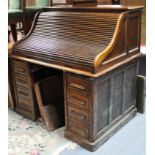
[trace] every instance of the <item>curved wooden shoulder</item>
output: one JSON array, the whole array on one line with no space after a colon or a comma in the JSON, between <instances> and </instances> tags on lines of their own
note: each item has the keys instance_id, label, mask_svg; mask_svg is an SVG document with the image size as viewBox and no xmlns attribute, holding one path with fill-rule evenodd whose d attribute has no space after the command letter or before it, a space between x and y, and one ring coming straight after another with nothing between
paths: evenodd
<instances>
[{"instance_id":1,"label":"curved wooden shoulder","mask_svg":"<svg viewBox=\"0 0 155 155\"><path fill-rule=\"evenodd\" d=\"M133 11L127 11L123 13L120 14L114 31L113 36L108 46L100 53L95 57L94 62L94 68L98 68L102 63L107 61L107 57L109 60L111 57L111 60L118 56L124 55L128 56L135 53L140 52L140 45L141 21L141 10L137 10Z\"/></svg>"},{"instance_id":2,"label":"curved wooden shoulder","mask_svg":"<svg viewBox=\"0 0 155 155\"><path fill-rule=\"evenodd\" d=\"M94 67L97 68L107 57L111 52L115 45L116 45L118 37L119 37L119 33L121 29L120 28L124 18L125 18L125 13L121 13L118 19L114 33L110 43L106 48L106 49L96 56L95 60L94 61Z\"/></svg>"}]
</instances>

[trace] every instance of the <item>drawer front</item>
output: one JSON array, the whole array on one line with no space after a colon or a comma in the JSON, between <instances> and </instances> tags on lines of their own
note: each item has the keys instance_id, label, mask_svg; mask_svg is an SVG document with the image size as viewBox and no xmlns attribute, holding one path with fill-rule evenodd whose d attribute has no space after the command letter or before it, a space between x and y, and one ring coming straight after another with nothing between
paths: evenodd
<instances>
[{"instance_id":1,"label":"drawer front","mask_svg":"<svg viewBox=\"0 0 155 155\"><path fill-rule=\"evenodd\" d=\"M71 117L71 118L81 122L82 123L88 124L89 120L89 113L87 111L81 110L78 109L70 106L68 106L68 116Z\"/></svg>"},{"instance_id":2,"label":"drawer front","mask_svg":"<svg viewBox=\"0 0 155 155\"><path fill-rule=\"evenodd\" d=\"M22 105L18 105L17 110L16 108L17 112L20 112L22 114L23 113L26 115L24 116L31 117L33 113L31 109L27 108L26 107Z\"/></svg>"},{"instance_id":3,"label":"drawer front","mask_svg":"<svg viewBox=\"0 0 155 155\"><path fill-rule=\"evenodd\" d=\"M68 104L72 104L83 108L85 109L89 109L89 96L84 94L79 93L74 91L68 90L67 93L67 102Z\"/></svg>"},{"instance_id":4,"label":"drawer front","mask_svg":"<svg viewBox=\"0 0 155 155\"><path fill-rule=\"evenodd\" d=\"M67 77L67 87L68 89L72 89L77 90L84 93L89 93L90 82L85 79L79 78L80 77L75 77L69 74Z\"/></svg>"},{"instance_id":5,"label":"drawer front","mask_svg":"<svg viewBox=\"0 0 155 155\"><path fill-rule=\"evenodd\" d=\"M24 87L29 88L29 81L27 76L23 76L19 75L21 76L15 74L15 80L16 84Z\"/></svg>"},{"instance_id":6,"label":"drawer front","mask_svg":"<svg viewBox=\"0 0 155 155\"><path fill-rule=\"evenodd\" d=\"M81 126L83 125L76 121L69 120L68 123L68 129L72 132L82 137L87 138L89 137L89 129L85 126Z\"/></svg>"},{"instance_id":7,"label":"drawer front","mask_svg":"<svg viewBox=\"0 0 155 155\"><path fill-rule=\"evenodd\" d=\"M16 108L17 113L18 113L34 121L36 121L36 117L34 113L33 114L32 110L24 108L26 107L19 106Z\"/></svg>"},{"instance_id":8,"label":"drawer front","mask_svg":"<svg viewBox=\"0 0 155 155\"><path fill-rule=\"evenodd\" d=\"M18 101L19 105L26 107L24 108L32 109L32 101L29 99L24 98L20 97L19 96Z\"/></svg>"},{"instance_id":9,"label":"drawer front","mask_svg":"<svg viewBox=\"0 0 155 155\"><path fill-rule=\"evenodd\" d=\"M20 96L24 98L31 99L31 94L29 90L29 89L26 88L24 89L17 87L17 92L18 96Z\"/></svg>"},{"instance_id":10,"label":"drawer front","mask_svg":"<svg viewBox=\"0 0 155 155\"><path fill-rule=\"evenodd\" d=\"M28 73L27 63L25 62L14 60L13 59L14 72L19 74L23 74L24 75Z\"/></svg>"}]
</instances>

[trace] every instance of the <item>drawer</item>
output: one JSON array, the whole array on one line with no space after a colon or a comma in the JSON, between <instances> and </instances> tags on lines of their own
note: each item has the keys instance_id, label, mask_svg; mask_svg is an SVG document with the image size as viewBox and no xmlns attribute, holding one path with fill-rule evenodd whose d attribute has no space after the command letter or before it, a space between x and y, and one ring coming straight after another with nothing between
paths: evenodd
<instances>
[{"instance_id":1,"label":"drawer","mask_svg":"<svg viewBox=\"0 0 155 155\"><path fill-rule=\"evenodd\" d=\"M22 97L18 97L18 101L19 105L23 106L29 109L32 109L32 101L29 99L24 98Z\"/></svg>"},{"instance_id":2,"label":"drawer","mask_svg":"<svg viewBox=\"0 0 155 155\"><path fill-rule=\"evenodd\" d=\"M71 90L68 90L67 93L67 102L68 104L72 104L78 106L89 110L89 96L85 94L79 93L75 91Z\"/></svg>"},{"instance_id":3,"label":"drawer","mask_svg":"<svg viewBox=\"0 0 155 155\"><path fill-rule=\"evenodd\" d=\"M89 93L90 87L90 82L87 80L83 78L76 77L69 74L67 77L67 87L68 89L72 89L80 91L85 93Z\"/></svg>"},{"instance_id":4,"label":"drawer","mask_svg":"<svg viewBox=\"0 0 155 155\"><path fill-rule=\"evenodd\" d=\"M24 87L29 88L29 81L27 77L25 76L23 76L15 75L15 80L16 84Z\"/></svg>"},{"instance_id":5,"label":"drawer","mask_svg":"<svg viewBox=\"0 0 155 155\"><path fill-rule=\"evenodd\" d=\"M89 113L88 112L84 110L80 110L76 108L69 106L68 107L68 116L72 118L73 119L80 121L81 123L85 123L88 124L89 120Z\"/></svg>"},{"instance_id":6,"label":"drawer","mask_svg":"<svg viewBox=\"0 0 155 155\"><path fill-rule=\"evenodd\" d=\"M23 89L17 87L17 92L18 96L23 97L29 99L31 99L31 94L29 90L30 89L25 89L27 88Z\"/></svg>"},{"instance_id":7,"label":"drawer","mask_svg":"<svg viewBox=\"0 0 155 155\"><path fill-rule=\"evenodd\" d=\"M14 68L14 72L21 74L25 74L24 75L28 73L28 67L26 62L14 60L13 63Z\"/></svg>"},{"instance_id":8,"label":"drawer","mask_svg":"<svg viewBox=\"0 0 155 155\"><path fill-rule=\"evenodd\" d=\"M34 116L33 117L33 112L29 109L26 108L19 105L16 109L17 113L18 113L31 119L34 120L33 118Z\"/></svg>"},{"instance_id":9,"label":"drawer","mask_svg":"<svg viewBox=\"0 0 155 155\"><path fill-rule=\"evenodd\" d=\"M74 121L70 119L68 121L68 129L72 132L82 137L87 138L89 137L89 129L85 126L84 126L78 122L76 121Z\"/></svg>"}]
</instances>

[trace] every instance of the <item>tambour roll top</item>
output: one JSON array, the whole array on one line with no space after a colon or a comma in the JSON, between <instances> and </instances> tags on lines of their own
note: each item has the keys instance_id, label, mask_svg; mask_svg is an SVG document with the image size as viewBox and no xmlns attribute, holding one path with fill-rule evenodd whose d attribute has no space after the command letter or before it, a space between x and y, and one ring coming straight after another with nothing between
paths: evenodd
<instances>
[{"instance_id":1,"label":"tambour roll top","mask_svg":"<svg viewBox=\"0 0 155 155\"><path fill-rule=\"evenodd\" d=\"M20 56L36 60L67 67L89 72L94 74L98 72L107 65L112 62L116 61L121 61L125 59L138 52L139 52L140 42L140 19L141 7L126 7L120 6L114 7L108 6L84 7L73 7L72 6L60 8L59 7L47 8L36 16L33 26L30 33L24 39L20 41L14 46L13 51L13 55Z\"/></svg>"}]
</instances>

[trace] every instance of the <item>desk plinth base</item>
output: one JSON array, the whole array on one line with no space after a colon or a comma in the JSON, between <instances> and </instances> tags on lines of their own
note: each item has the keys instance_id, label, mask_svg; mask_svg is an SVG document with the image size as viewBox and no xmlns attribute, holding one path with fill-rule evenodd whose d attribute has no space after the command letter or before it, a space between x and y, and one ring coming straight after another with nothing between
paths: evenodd
<instances>
[{"instance_id":1,"label":"desk plinth base","mask_svg":"<svg viewBox=\"0 0 155 155\"><path fill-rule=\"evenodd\" d=\"M83 139L80 137L79 137L75 134L69 131L65 130L64 136L69 139L73 141L78 143L81 146L92 152L96 151L97 149L109 139L121 128L125 125L135 116L137 112L136 108L134 109L124 117L116 124L113 126L104 134L95 141L93 142L91 142L85 139Z\"/></svg>"}]
</instances>

